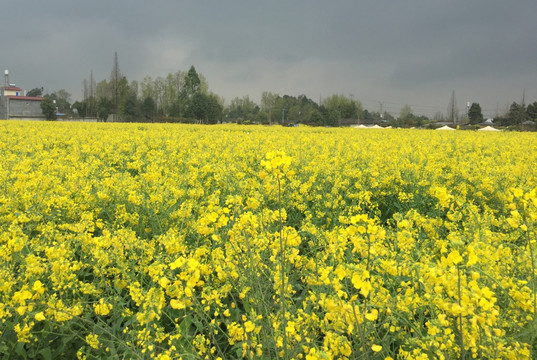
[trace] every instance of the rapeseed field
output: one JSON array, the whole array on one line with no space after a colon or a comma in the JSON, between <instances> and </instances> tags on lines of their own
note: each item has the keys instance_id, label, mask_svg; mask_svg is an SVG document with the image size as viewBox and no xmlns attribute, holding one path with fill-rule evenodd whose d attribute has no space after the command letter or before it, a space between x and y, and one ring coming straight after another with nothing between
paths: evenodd
<instances>
[{"instance_id":1,"label":"rapeseed field","mask_svg":"<svg viewBox=\"0 0 537 360\"><path fill-rule=\"evenodd\" d=\"M418 359L527 359L536 357L537 341L537 244L537 136L531 133L486 133L454 131L257 127L230 125L105 124L5 121L0 124L0 357L36 359L91 359L114 358L143 359Z\"/></svg>"}]
</instances>

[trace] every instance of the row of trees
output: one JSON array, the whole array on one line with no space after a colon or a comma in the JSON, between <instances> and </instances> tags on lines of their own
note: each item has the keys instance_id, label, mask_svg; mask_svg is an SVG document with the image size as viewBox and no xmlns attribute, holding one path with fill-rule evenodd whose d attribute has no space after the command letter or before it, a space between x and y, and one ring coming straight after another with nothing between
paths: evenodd
<instances>
[{"instance_id":1,"label":"row of trees","mask_svg":"<svg viewBox=\"0 0 537 360\"><path fill-rule=\"evenodd\" d=\"M494 119L494 123L503 126L514 126L521 125L529 121L537 121L537 101L527 106L523 103L519 104L520 103L513 102L510 107L508 112L504 116L499 116ZM484 121L480 105L477 103L472 103L469 109L468 114L469 124L478 124Z\"/></svg>"},{"instance_id":2,"label":"row of trees","mask_svg":"<svg viewBox=\"0 0 537 360\"><path fill-rule=\"evenodd\" d=\"M533 103L526 106L524 103L520 103L513 102L510 107L508 113L495 119L495 123L498 123L503 126L513 126L522 125L528 121L532 121L537 122L537 102L533 102Z\"/></svg>"},{"instance_id":3,"label":"row of trees","mask_svg":"<svg viewBox=\"0 0 537 360\"><path fill-rule=\"evenodd\" d=\"M109 79L96 82L91 71L88 79L83 79L83 100L69 104L70 95L63 90L47 95L44 105L48 113L54 116L54 111L75 116L96 118L102 121L112 120L129 121L174 121L208 123L226 122L279 124L296 123L319 125L339 126L350 119L364 119L373 121L380 116L363 110L361 103L340 95L333 95L325 99L319 104L303 95L297 97L266 92L262 94L260 106L247 96L232 99L229 105L225 108L223 98L209 91L208 81L193 66L186 72L182 71L155 78L147 76L140 82L135 81L129 82L120 70L116 52L114 59L114 64ZM38 88L33 96L40 96Z\"/></svg>"},{"instance_id":4,"label":"row of trees","mask_svg":"<svg viewBox=\"0 0 537 360\"><path fill-rule=\"evenodd\" d=\"M281 95L269 92L262 92L260 105L256 103L247 96L241 98L235 97L226 107L223 98L209 91L208 81L192 65L188 71L178 71L163 77L153 78L147 75L141 82L133 81L129 82L120 70L116 52L110 78L97 83L91 71L89 78L83 80L83 100L70 104L70 94L63 89L45 96L43 112L52 118L59 112L67 115L94 118L101 120L155 122L194 122L211 124L221 122L280 124L299 123L316 126L339 126L357 122L374 123L385 123L395 127L421 127L432 121L446 120L441 116L435 116L432 120L425 116L415 115L409 105L404 105L397 118L386 112L371 112L363 108L361 102L339 94L327 97L317 103L304 95L297 96ZM498 118L497 123L505 126L521 124L528 120L537 120L537 102L528 105L513 103L507 114ZM461 120L457 115L454 91L448 110L448 116L454 122L461 123L478 124L484 121L479 103L473 103L468 110L466 118ZM31 96L41 96L44 88L34 88L27 94Z\"/></svg>"},{"instance_id":5,"label":"row of trees","mask_svg":"<svg viewBox=\"0 0 537 360\"><path fill-rule=\"evenodd\" d=\"M342 95L333 95L323 100L320 105L305 95L301 95L297 97L286 95L281 96L271 92L263 92L261 98L261 103L259 106L247 96L240 98L235 98L231 100L230 104L225 110L225 121L232 122L247 123L252 122L268 124L278 123L277 124L299 123L317 126L321 125L330 126L339 126L348 119L359 119L363 109L360 102L349 99Z\"/></svg>"},{"instance_id":6,"label":"row of trees","mask_svg":"<svg viewBox=\"0 0 537 360\"><path fill-rule=\"evenodd\" d=\"M80 117L95 117L104 121L110 118L122 121L185 121L205 123L215 123L221 121L223 114L223 100L208 91L208 84L204 77L192 66L188 72L179 71L164 78L160 77L153 79L149 76L144 78L142 82L133 81L129 83L126 76L121 73L116 54L110 79L95 83L92 72L89 80L83 80L84 99L73 104Z\"/></svg>"}]
</instances>

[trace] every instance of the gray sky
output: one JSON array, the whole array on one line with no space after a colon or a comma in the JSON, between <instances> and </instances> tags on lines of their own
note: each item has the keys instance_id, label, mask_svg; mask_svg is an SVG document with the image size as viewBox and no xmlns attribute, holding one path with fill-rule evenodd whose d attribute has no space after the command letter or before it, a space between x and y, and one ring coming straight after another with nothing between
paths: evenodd
<instances>
[{"instance_id":1,"label":"gray sky","mask_svg":"<svg viewBox=\"0 0 537 360\"><path fill-rule=\"evenodd\" d=\"M141 81L144 76L158 77L194 66L208 81L210 90L228 100L247 95L257 103L263 91L296 96L304 94L316 101L322 96L340 93L361 101L366 109L377 112L381 106L396 116L405 104L410 105L416 114L446 113L453 89L459 110L464 111L467 101L480 103L486 118L502 112L514 101L520 102L524 92L526 103L537 101L537 0L416 0L398 1L376 0L363 1L351 0L270 0L202 0L194 1L166 0L146 1L138 0L50 1L5 1L0 12L0 69L9 69L11 81L26 90L43 85L47 93L64 88L72 94L72 101L82 99L82 81L92 72L96 81L109 79L113 65L114 51L118 53L120 69L129 81Z\"/></svg>"}]
</instances>

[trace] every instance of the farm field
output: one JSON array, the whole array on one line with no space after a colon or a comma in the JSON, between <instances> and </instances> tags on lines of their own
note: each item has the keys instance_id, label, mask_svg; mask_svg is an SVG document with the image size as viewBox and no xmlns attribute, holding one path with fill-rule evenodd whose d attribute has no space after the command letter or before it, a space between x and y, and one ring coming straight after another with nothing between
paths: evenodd
<instances>
[{"instance_id":1,"label":"farm field","mask_svg":"<svg viewBox=\"0 0 537 360\"><path fill-rule=\"evenodd\" d=\"M292 128L229 125L113 124L3 121L0 126L0 358L54 359L58 358L199 359L451 359L455 358L518 359L537 357L537 138L535 133L496 133L391 129Z\"/></svg>"}]
</instances>

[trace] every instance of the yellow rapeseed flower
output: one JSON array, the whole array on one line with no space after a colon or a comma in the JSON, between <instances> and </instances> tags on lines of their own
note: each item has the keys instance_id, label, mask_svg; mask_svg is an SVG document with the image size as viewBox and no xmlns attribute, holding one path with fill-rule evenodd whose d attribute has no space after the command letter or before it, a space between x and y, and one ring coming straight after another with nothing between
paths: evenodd
<instances>
[{"instance_id":1,"label":"yellow rapeseed flower","mask_svg":"<svg viewBox=\"0 0 537 360\"><path fill-rule=\"evenodd\" d=\"M87 344L92 348L94 349L98 349L100 344L98 339L98 335L96 334L88 334L85 339Z\"/></svg>"},{"instance_id":2,"label":"yellow rapeseed flower","mask_svg":"<svg viewBox=\"0 0 537 360\"><path fill-rule=\"evenodd\" d=\"M112 304L108 304L103 301L105 300L101 298L99 301L99 303L93 305L95 310L96 315L105 316L109 314L113 307L113 305Z\"/></svg>"}]
</instances>

